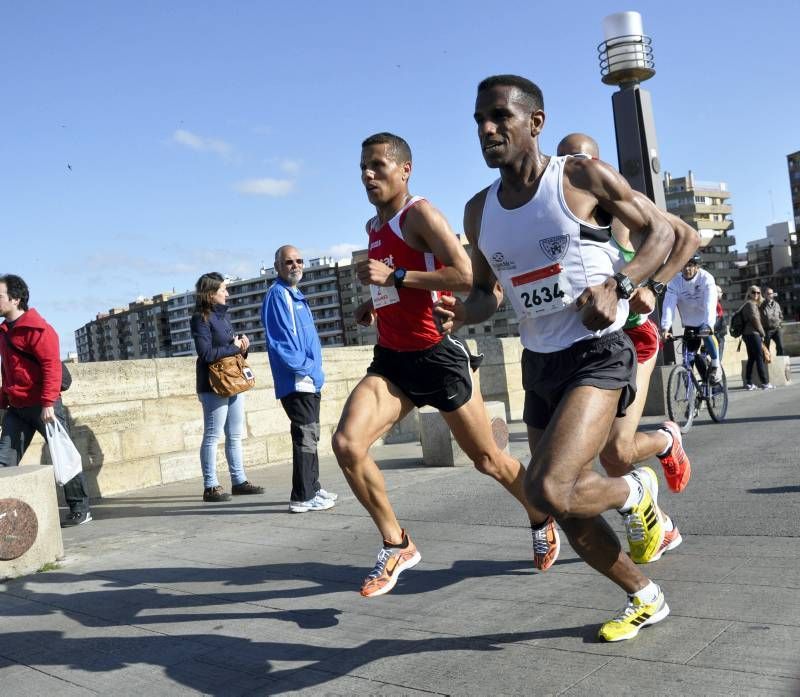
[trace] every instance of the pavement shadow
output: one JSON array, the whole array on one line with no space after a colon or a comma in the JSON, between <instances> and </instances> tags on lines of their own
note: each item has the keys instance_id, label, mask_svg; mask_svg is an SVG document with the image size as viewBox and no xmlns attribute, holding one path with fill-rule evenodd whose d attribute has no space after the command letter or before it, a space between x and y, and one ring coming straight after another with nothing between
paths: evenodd
<instances>
[{"instance_id":1,"label":"pavement shadow","mask_svg":"<svg viewBox=\"0 0 800 697\"><path fill-rule=\"evenodd\" d=\"M756 488L746 489L747 493L762 494L770 494L793 493L800 493L800 485L784 485L786 486L770 487Z\"/></svg>"},{"instance_id":2,"label":"pavement shadow","mask_svg":"<svg viewBox=\"0 0 800 697\"><path fill-rule=\"evenodd\" d=\"M217 696L231 694L232 678L236 677L235 692L256 695L273 695L296 690L318 687L340 676L347 675L375 661L393 657L451 651L490 652L502 650L502 646L557 637L575 637L594 643L595 624L524 632L488 634L459 637L439 637L421 640L389 639L373 639L354 646L319 646L281 641L261 641L215 634L179 634L123 637L125 636L67 638L61 631L33 631L4 633L0 639L0 655L30 666L62 666L68 670L96 673L113 671L139 664L161 667L166 675L175 682L204 694ZM273 669L280 662L303 662L303 668ZM73 675L70 682L79 684L80 676Z\"/></svg>"},{"instance_id":3,"label":"pavement shadow","mask_svg":"<svg viewBox=\"0 0 800 697\"><path fill-rule=\"evenodd\" d=\"M200 496L167 498L163 497L123 498L103 498L92 502L93 517L108 520L126 518L193 516L201 515L226 516L257 513L262 514L286 514L287 500L266 500L258 496L248 496L246 501L239 500L215 503L204 503Z\"/></svg>"}]
</instances>

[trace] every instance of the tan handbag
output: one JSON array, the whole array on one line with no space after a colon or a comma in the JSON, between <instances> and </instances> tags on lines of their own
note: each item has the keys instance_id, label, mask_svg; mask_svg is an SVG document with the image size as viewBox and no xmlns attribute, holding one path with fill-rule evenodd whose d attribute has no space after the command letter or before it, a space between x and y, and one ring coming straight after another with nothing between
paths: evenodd
<instances>
[{"instance_id":1,"label":"tan handbag","mask_svg":"<svg viewBox=\"0 0 800 697\"><path fill-rule=\"evenodd\" d=\"M251 389L255 384L255 375L241 354L231 355L209 364L209 379L212 390L218 395L224 397L230 397Z\"/></svg>"}]
</instances>

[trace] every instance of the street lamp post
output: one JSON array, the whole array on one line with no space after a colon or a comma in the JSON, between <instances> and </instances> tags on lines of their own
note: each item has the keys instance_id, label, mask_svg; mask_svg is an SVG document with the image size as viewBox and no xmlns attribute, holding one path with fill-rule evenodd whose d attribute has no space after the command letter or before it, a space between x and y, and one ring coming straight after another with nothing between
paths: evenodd
<instances>
[{"instance_id":1,"label":"street lamp post","mask_svg":"<svg viewBox=\"0 0 800 697\"><path fill-rule=\"evenodd\" d=\"M620 89L612 95L619 170L633 188L649 197L660 209L665 210L665 201L650 93L640 87L640 83L652 77L655 73L651 38L643 34L642 19L638 12L622 12L607 16L603 21L604 40L598 47L602 82L611 85L618 85Z\"/></svg>"}]
</instances>

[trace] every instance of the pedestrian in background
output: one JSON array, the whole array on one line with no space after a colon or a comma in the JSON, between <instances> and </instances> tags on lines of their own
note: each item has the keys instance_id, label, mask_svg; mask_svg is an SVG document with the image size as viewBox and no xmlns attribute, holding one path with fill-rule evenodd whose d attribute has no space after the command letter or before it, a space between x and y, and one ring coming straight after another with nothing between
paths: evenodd
<instances>
[{"instance_id":1,"label":"pedestrian in background","mask_svg":"<svg viewBox=\"0 0 800 697\"><path fill-rule=\"evenodd\" d=\"M261 310L275 392L291 422L290 430L292 439L293 463L292 487L289 504L289 512L300 513L330 509L339 496L322 488L319 482L318 442L320 435L320 402L324 376L320 341L308 301L297 286L303 275L304 261L297 249L290 245L284 245L275 252L274 266L278 277L265 296Z\"/></svg>"},{"instance_id":2,"label":"pedestrian in background","mask_svg":"<svg viewBox=\"0 0 800 697\"><path fill-rule=\"evenodd\" d=\"M0 360L2 364L2 386L0 390L0 408L5 410L0 439L0 466L18 466L36 430L47 440L45 424L58 420L67 431L66 415L61 399L62 371L58 335L34 308L28 308L29 288L21 277L9 274L0 276L0 314L5 320L0 326ZM64 484L64 493L70 512L61 523L62 527L81 525L92 520L84 474L80 473Z\"/></svg>"},{"instance_id":3,"label":"pedestrian in background","mask_svg":"<svg viewBox=\"0 0 800 697\"><path fill-rule=\"evenodd\" d=\"M766 288L763 301L760 307L760 312L762 324L765 332L765 337L764 344L769 351L771 341L774 340L776 348L776 355L784 355L784 351L782 341L782 332L783 314L780 306L776 299L777 295L771 288Z\"/></svg>"},{"instance_id":4,"label":"pedestrian in background","mask_svg":"<svg viewBox=\"0 0 800 697\"><path fill-rule=\"evenodd\" d=\"M763 341L765 333L760 316L760 306L762 302L761 292L758 286L750 286L746 296L746 301L742 307L742 315L744 322L742 336L745 343L748 358L745 371L745 389L751 391L756 389L752 381L752 369L755 364L761 384L761 389L773 389L773 385L769 384L769 378L763 354L764 346Z\"/></svg>"},{"instance_id":5,"label":"pedestrian in background","mask_svg":"<svg viewBox=\"0 0 800 697\"><path fill-rule=\"evenodd\" d=\"M190 325L197 355L196 370L196 390L203 409L204 430L200 453L200 457L204 483L203 500L207 502L227 501L230 497L219 484L216 469L217 444L224 431L225 439L225 453L231 479L233 495L263 494L263 487L253 485L247 479L244 468L241 442L245 425L245 394L241 393L228 397L217 395L211 388L209 377L209 365L225 357L240 354L246 357L249 345L249 339L243 334L235 335L227 313L227 285L223 276L215 271L201 275L196 284L195 309Z\"/></svg>"},{"instance_id":6,"label":"pedestrian in background","mask_svg":"<svg viewBox=\"0 0 800 697\"><path fill-rule=\"evenodd\" d=\"M718 341L719 349L719 360L722 362L724 350L724 345L728 330L728 326L725 317L723 307L721 303L724 293L723 289L718 285L716 287L717 296L716 311L716 321L714 325L713 332Z\"/></svg>"}]
</instances>

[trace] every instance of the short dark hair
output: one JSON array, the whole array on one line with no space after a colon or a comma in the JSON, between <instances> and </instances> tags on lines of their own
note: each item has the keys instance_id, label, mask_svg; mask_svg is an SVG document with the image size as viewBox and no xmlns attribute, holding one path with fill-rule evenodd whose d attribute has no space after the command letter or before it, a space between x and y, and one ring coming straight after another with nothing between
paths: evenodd
<instances>
[{"instance_id":1,"label":"short dark hair","mask_svg":"<svg viewBox=\"0 0 800 697\"><path fill-rule=\"evenodd\" d=\"M488 77L480 82L477 89L478 93L499 86L512 87L518 89L523 95L526 106L530 108L531 112L538 110L544 110L544 104L542 91L535 83L521 76L510 74L503 74Z\"/></svg>"},{"instance_id":2,"label":"short dark hair","mask_svg":"<svg viewBox=\"0 0 800 697\"><path fill-rule=\"evenodd\" d=\"M378 145L385 144L389 145L388 154L396 163L401 164L405 162L412 162L412 155L410 147L406 141L401 137L388 132L381 132L370 136L362 142L362 149L374 145Z\"/></svg>"},{"instance_id":3,"label":"short dark hair","mask_svg":"<svg viewBox=\"0 0 800 697\"><path fill-rule=\"evenodd\" d=\"M219 289L225 279L219 272L209 272L201 276L197 281L195 285L195 311L202 315L203 319L207 321L214 304L212 297Z\"/></svg>"},{"instance_id":4,"label":"short dark hair","mask_svg":"<svg viewBox=\"0 0 800 697\"><path fill-rule=\"evenodd\" d=\"M10 299L19 300L19 309L23 311L28 311L29 291L28 286L22 278L16 275L10 274L0 276L0 283L5 283L7 290L7 294Z\"/></svg>"}]
</instances>

